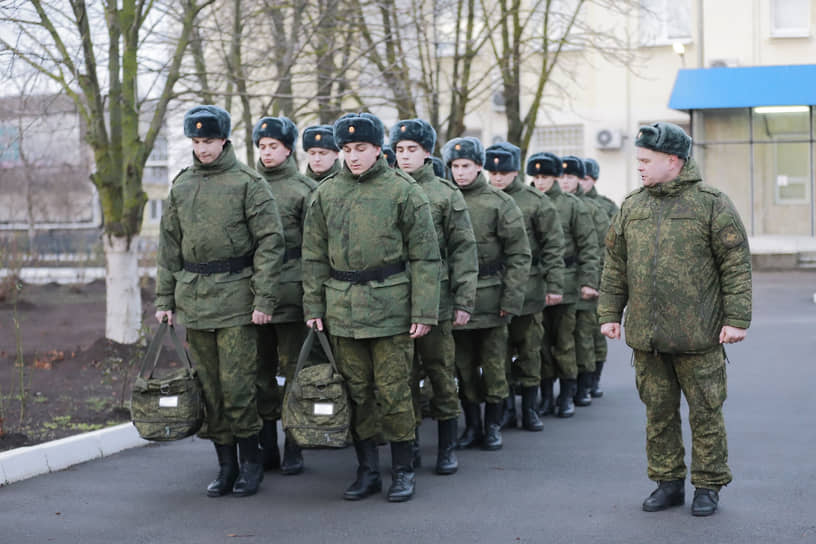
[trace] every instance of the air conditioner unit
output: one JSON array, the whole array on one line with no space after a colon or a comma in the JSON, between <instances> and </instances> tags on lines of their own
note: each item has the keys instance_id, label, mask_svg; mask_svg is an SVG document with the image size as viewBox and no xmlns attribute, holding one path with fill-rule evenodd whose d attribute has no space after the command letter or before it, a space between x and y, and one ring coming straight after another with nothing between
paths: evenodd
<instances>
[{"instance_id":1,"label":"air conditioner unit","mask_svg":"<svg viewBox=\"0 0 816 544\"><path fill-rule=\"evenodd\" d=\"M600 129L595 136L595 144L597 149L603 149L607 150L618 149L622 147L623 136L621 130L607 129Z\"/></svg>"}]
</instances>

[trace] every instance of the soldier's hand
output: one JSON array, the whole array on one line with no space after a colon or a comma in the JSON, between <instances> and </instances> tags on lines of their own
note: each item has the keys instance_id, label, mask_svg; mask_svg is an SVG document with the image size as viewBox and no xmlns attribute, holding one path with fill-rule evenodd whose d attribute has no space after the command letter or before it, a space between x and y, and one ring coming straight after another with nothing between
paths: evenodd
<instances>
[{"instance_id":1,"label":"soldier's hand","mask_svg":"<svg viewBox=\"0 0 816 544\"><path fill-rule=\"evenodd\" d=\"M271 322L271 315L265 313L254 309L252 316L252 323L258 325L263 325L267 324Z\"/></svg>"},{"instance_id":2,"label":"soldier's hand","mask_svg":"<svg viewBox=\"0 0 816 544\"><path fill-rule=\"evenodd\" d=\"M453 326L463 326L467 324L470 320L471 314L462 310L455 310L454 315Z\"/></svg>"},{"instance_id":3,"label":"soldier's hand","mask_svg":"<svg viewBox=\"0 0 816 544\"><path fill-rule=\"evenodd\" d=\"M559 294L550 293L546 295L545 299L546 301L546 305L549 306L561 304L563 301L563 295Z\"/></svg>"},{"instance_id":4,"label":"soldier's hand","mask_svg":"<svg viewBox=\"0 0 816 544\"><path fill-rule=\"evenodd\" d=\"M169 325L173 326L174 322L173 315L173 311L166 311L158 310L155 314L156 319L161 323L166 317Z\"/></svg>"},{"instance_id":5,"label":"soldier's hand","mask_svg":"<svg viewBox=\"0 0 816 544\"><path fill-rule=\"evenodd\" d=\"M409 332L410 338L415 339L426 335L431 331L431 326L429 325L418 323L412 323Z\"/></svg>"},{"instance_id":6,"label":"soldier's hand","mask_svg":"<svg viewBox=\"0 0 816 544\"><path fill-rule=\"evenodd\" d=\"M310 319L306 321L307 326L310 328L317 328L315 329L322 332L324 330L323 323L321 318L313 318L315 319Z\"/></svg>"},{"instance_id":7,"label":"soldier's hand","mask_svg":"<svg viewBox=\"0 0 816 544\"><path fill-rule=\"evenodd\" d=\"M620 323L606 323L601 325L600 330L603 335L611 339L620 339L621 333L621 328Z\"/></svg>"},{"instance_id":8,"label":"soldier's hand","mask_svg":"<svg viewBox=\"0 0 816 544\"><path fill-rule=\"evenodd\" d=\"M741 341L745 339L747 330L739 328L726 325L722 327L720 335L719 340L721 344L727 344L736 343Z\"/></svg>"},{"instance_id":9,"label":"soldier's hand","mask_svg":"<svg viewBox=\"0 0 816 544\"><path fill-rule=\"evenodd\" d=\"M582 286L580 294L582 300L591 300L595 299L599 297L599 292L595 289L589 286Z\"/></svg>"}]
</instances>

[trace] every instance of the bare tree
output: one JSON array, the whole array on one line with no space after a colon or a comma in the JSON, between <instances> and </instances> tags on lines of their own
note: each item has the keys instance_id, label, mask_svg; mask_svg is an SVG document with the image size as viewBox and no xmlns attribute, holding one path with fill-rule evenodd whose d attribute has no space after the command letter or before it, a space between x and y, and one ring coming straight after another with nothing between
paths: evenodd
<instances>
[{"instance_id":1,"label":"bare tree","mask_svg":"<svg viewBox=\"0 0 816 544\"><path fill-rule=\"evenodd\" d=\"M55 1L31 0L6 7L0 19L5 30L0 37L0 55L10 61L22 61L47 77L53 85L72 98L85 124L86 139L93 151L95 165L91 178L98 189L104 216L104 244L107 267L107 298L106 337L119 342L132 343L138 339L141 315L137 254L131 242L140 231L146 196L142 188L143 169L161 127L177 80L184 53L193 35L193 23L200 10L213 0L181 0L177 2L138 0L112 0L86 5L84 0ZM145 135L140 134L140 116L148 112L151 117ZM173 36L164 36L172 21L178 21L178 33ZM147 92L140 93L138 86L145 83Z\"/></svg>"},{"instance_id":2,"label":"bare tree","mask_svg":"<svg viewBox=\"0 0 816 544\"><path fill-rule=\"evenodd\" d=\"M567 51L584 59L588 58L590 53L598 53L605 59L628 67L633 56L624 38L605 22L617 15L627 15L640 4L637 0L535 0L529 3L518 0L497 0L499 30L490 34L490 47L501 77L501 85L508 125L507 140L520 147L525 155L534 132L547 90L552 88L556 94L561 86L551 78L556 68L561 68L561 74L572 78L574 72L562 62ZM597 22L582 16L590 5L609 14L607 18L597 18ZM530 75L531 87L523 88L524 74ZM522 98L528 98L525 111ZM487 7L485 0L480 0L483 6Z\"/></svg>"}]
</instances>

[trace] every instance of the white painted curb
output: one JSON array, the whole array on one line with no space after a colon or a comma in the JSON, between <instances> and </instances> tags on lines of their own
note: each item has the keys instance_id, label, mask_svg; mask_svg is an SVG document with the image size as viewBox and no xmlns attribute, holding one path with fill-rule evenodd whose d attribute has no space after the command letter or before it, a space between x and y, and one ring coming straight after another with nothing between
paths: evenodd
<instances>
[{"instance_id":1,"label":"white painted curb","mask_svg":"<svg viewBox=\"0 0 816 544\"><path fill-rule=\"evenodd\" d=\"M110 455L131 448L147 445L149 442L141 439L132 423L124 423L119 425L28 447L24 447L0 453L0 485L6 485L39 475L61 470L80 463Z\"/></svg>"}]
</instances>

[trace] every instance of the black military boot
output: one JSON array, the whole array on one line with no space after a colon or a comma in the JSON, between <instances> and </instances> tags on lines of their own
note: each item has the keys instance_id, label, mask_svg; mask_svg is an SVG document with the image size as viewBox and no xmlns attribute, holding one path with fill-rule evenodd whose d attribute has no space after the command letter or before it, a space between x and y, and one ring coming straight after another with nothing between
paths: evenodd
<instances>
[{"instance_id":1,"label":"black military boot","mask_svg":"<svg viewBox=\"0 0 816 544\"><path fill-rule=\"evenodd\" d=\"M718 491L706 488L695 488L694 496L691 511L692 515L697 516L710 516L716 512L718 505Z\"/></svg>"},{"instance_id":2,"label":"black military boot","mask_svg":"<svg viewBox=\"0 0 816 544\"><path fill-rule=\"evenodd\" d=\"M493 451L501 449L503 444L500 424L502 415L503 403L493 403L485 402L485 433L484 442L482 446L483 450Z\"/></svg>"},{"instance_id":3,"label":"black military boot","mask_svg":"<svg viewBox=\"0 0 816 544\"><path fill-rule=\"evenodd\" d=\"M259 435L259 440L262 450L262 463L265 471L276 470L280 467L280 453L278 448L277 431L277 420L264 420L262 429Z\"/></svg>"},{"instance_id":4,"label":"black military boot","mask_svg":"<svg viewBox=\"0 0 816 544\"><path fill-rule=\"evenodd\" d=\"M459 437L457 447L461 449L477 447L481 445L483 437L481 411L480 404L467 401L462 401L463 410L465 415L465 421L466 427L463 432L463 434Z\"/></svg>"},{"instance_id":5,"label":"black military boot","mask_svg":"<svg viewBox=\"0 0 816 544\"><path fill-rule=\"evenodd\" d=\"M553 414L555 410L555 405L553 389L554 381L553 379L542 379L540 384L541 394L541 400L537 408L538 415L542 417Z\"/></svg>"},{"instance_id":6,"label":"black military boot","mask_svg":"<svg viewBox=\"0 0 816 544\"><path fill-rule=\"evenodd\" d=\"M248 496L256 494L260 484L264 476L264 470L261 461L261 455L257 436L238 439L238 446L240 458L240 471L232 489L234 495L239 496Z\"/></svg>"},{"instance_id":7,"label":"black military boot","mask_svg":"<svg viewBox=\"0 0 816 544\"><path fill-rule=\"evenodd\" d=\"M583 407L591 405L592 399L590 394L592 374L587 372L582 372L578 374L576 394L573 397L574 405Z\"/></svg>"},{"instance_id":8,"label":"black military boot","mask_svg":"<svg viewBox=\"0 0 816 544\"><path fill-rule=\"evenodd\" d=\"M219 464L219 472L217 478L208 485L206 494L210 497L219 497L231 492L235 481L239 473L239 469L236 445L222 445L214 444L217 455Z\"/></svg>"},{"instance_id":9,"label":"black military boot","mask_svg":"<svg viewBox=\"0 0 816 544\"><path fill-rule=\"evenodd\" d=\"M372 439L355 441L354 446L358 461L357 478L345 491L343 497L347 500L360 500L370 495L381 491L382 485L379 467L379 459L376 440Z\"/></svg>"},{"instance_id":10,"label":"black military boot","mask_svg":"<svg viewBox=\"0 0 816 544\"><path fill-rule=\"evenodd\" d=\"M503 400L503 404L502 419L500 423L501 429L512 428L516 428L518 424L517 419L515 396L513 387L510 387L510 395Z\"/></svg>"},{"instance_id":11,"label":"black military boot","mask_svg":"<svg viewBox=\"0 0 816 544\"><path fill-rule=\"evenodd\" d=\"M412 464L413 453L411 440L402 442L391 442L392 470L392 482L387 494L387 498L389 502L403 502L409 500L414 495L415 487L415 474Z\"/></svg>"},{"instance_id":12,"label":"black military boot","mask_svg":"<svg viewBox=\"0 0 816 544\"><path fill-rule=\"evenodd\" d=\"M453 418L448 420L438 421L438 450L435 470L437 474L444 475L448 475L456 473L458 469L458 460L455 452L457 428L457 418Z\"/></svg>"},{"instance_id":13,"label":"black military boot","mask_svg":"<svg viewBox=\"0 0 816 544\"><path fill-rule=\"evenodd\" d=\"M281 473L285 475L296 475L301 473L304 468L304 464L302 450L295 441L294 439L287 434L285 438L283 463L281 465Z\"/></svg>"},{"instance_id":14,"label":"black military boot","mask_svg":"<svg viewBox=\"0 0 816 544\"><path fill-rule=\"evenodd\" d=\"M417 468L422 466L419 434L420 432L420 428L418 425L415 429L414 441L413 439L412 444L412 451L413 467Z\"/></svg>"},{"instance_id":15,"label":"black military boot","mask_svg":"<svg viewBox=\"0 0 816 544\"><path fill-rule=\"evenodd\" d=\"M596 363L596 368L592 375L592 386L590 392L592 398L601 398L603 395L603 391L600 387L600 381L601 375L603 368L604 364L603 360Z\"/></svg>"},{"instance_id":16,"label":"black military boot","mask_svg":"<svg viewBox=\"0 0 816 544\"><path fill-rule=\"evenodd\" d=\"M543 430L543 425L535 409L535 405L538 388L536 386L522 387L522 402L521 406L522 416L522 426L525 430L535 432Z\"/></svg>"},{"instance_id":17,"label":"black military boot","mask_svg":"<svg viewBox=\"0 0 816 544\"><path fill-rule=\"evenodd\" d=\"M658 486L643 503L642 508L644 511L651 512L661 511L673 506L679 506L684 504L684 480L671 480L669 481L662 481L658 482Z\"/></svg>"},{"instance_id":18,"label":"black military boot","mask_svg":"<svg viewBox=\"0 0 816 544\"><path fill-rule=\"evenodd\" d=\"M572 417L575 412L575 407L573 401L573 397L577 388L576 380L564 379L563 378L559 380L560 384L559 394L557 400L557 417L564 418Z\"/></svg>"}]
</instances>

